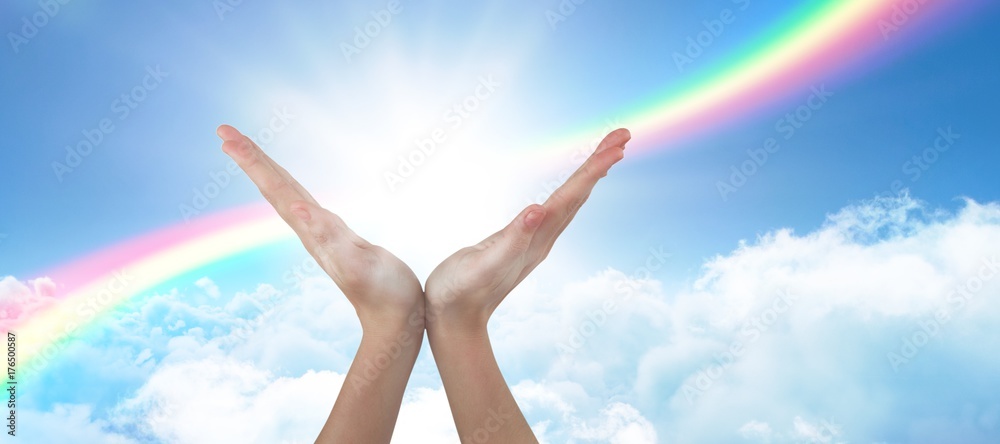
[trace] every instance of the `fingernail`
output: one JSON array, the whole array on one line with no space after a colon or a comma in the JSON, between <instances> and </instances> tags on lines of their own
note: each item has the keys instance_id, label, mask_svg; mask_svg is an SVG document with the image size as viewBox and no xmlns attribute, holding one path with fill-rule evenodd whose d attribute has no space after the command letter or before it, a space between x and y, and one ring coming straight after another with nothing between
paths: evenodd
<instances>
[{"instance_id":1,"label":"fingernail","mask_svg":"<svg viewBox=\"0 0 1000 444\"><path fill-rule=\"evenodd\" d=\"M543 215L542 211L536 210L529 212L525 219L525 223L528 227L533 228L537 227L540 223Z\"/></svg>"},{"instance_id":2,"label":"fingernail","mask_svg":"<svg viewBox=\"0 0 1000 444\"><path fill-rule=\"evenodd\" d=\"M240 134L238 130L228 125L220 125L217 129L217 134L221 139L227 141L239 137Z\"/></svg>"},{"instance_id":3,"label":"fingernail","mask_svg":"<svg viewBox=\"0 0 1000 444\"><path fill-rule=\"evenodd\" d=\"M292 213L296 215L299 219L303 221L307 221L310 220L310 216L309 212L305 209L296 207L291 209Z\"/></svg>"}]
</instances>

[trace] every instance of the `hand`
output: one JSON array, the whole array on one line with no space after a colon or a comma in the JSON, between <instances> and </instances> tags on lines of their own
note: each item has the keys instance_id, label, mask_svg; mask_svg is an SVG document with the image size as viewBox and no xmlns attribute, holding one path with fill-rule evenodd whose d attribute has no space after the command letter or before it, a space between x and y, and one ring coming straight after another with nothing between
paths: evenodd
<instances>
[{"instance_id":1,"label":"hand","mask_svg":"<svg viewBox=\"0 0 1000 444\"><path fill-rule=\"evenodd\" d=\"M335 214L321 207L305 189L285 170L265 154L255 143L231 126L221 125L216 133L224 140L222 148L243 169L265 198L296 233L305 247L326 273L330 276L356 309L364 331L376 335L392 335L404 327L423 328L423 294L420 283L411 269L396 257L381 247L369 243L355 233Z\"/></svg>"},{"instance_id":2,"label":"hand","mask_svg":"<svg viewBox=\"0 0 1000 444\"><path fill-rule=\"evenodd\" d=\"M595 151L577 171L541 205L532 205L523 210L508 226L477 244L460 250L441 263L428 277L425 288L429 334L438 322L447 324L449 328L475 334L484 333L487 321L500 302L547 256L557 238L569 224L600 178L606 176L611 166L623 158L625 145L631 137L627 129L618 129L607 135Z\"/></svg>"},{"instance_id":3,"label":"hand","mask_svg":"<svg viewBox=\"0 0 1000 444\"><path fill-rule=\"evenodd\" d=\"M532 205L523 210L508 226L476 245L462 249L445 260L428 277L425 290L427 305L426 325L430 346L435 358L458 431L464 442L482 442L485 438L497 442L537 442L502 375L492 350L486 328L489 317L510 291L526 277L547 255L556 240L586 200L599 179L605 176L612 165L624 157L624 144L631 138L628 130L620 129L609 134L581 167L541 205Z\"/></svg>"},{"instance_id":4,"label":"hand","mask_svg":"<svg viewBox=\"0 0 1000 444\"><path fill-rule=\"evenodd\" d=\"M231 126L219 126L217 133L224 141L222 149L234 159L285 221L296 233L308 251L342 291L357 311L363 330L362 340L333 408L317 439L316 443L357 442L390 442L405 387L420 349L424 331L424 299L420 283L410 268L383 248L370 244L351 230L340 217L322 208L304 188L248 138Z\"/></svg>"}]
</instances>

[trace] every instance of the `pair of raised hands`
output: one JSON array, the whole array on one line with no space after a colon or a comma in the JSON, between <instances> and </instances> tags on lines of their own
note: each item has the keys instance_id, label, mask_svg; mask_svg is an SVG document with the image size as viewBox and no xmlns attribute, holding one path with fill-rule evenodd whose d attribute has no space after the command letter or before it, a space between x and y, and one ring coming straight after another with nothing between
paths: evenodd
<instances>
[{"instance_id":1,"label":"pair of raised hands","mask_svg":"<svg viewBox=\"0 0 1000 444\"><path fill-rule=\"evenodd\" d=\"M247 137L231 126L221 125L216 133L224 140L222 148L243 169L271 205L300 238L304 246L355 307L363 329L363 338L344 384L317 442L390 442L404 391L426 331L462 442L537 442L499 370L487 334L487 322L499 304L544 258L590 194L594 186L624 154L624 147L631 135L623 128L609 133L583 165L541 205L530 205L508 225L479 243L457 251L434 269L423 288L413 271L390 252L359 237L337 215L321 207L297 181Z\"/></svg>"}]
</instances>

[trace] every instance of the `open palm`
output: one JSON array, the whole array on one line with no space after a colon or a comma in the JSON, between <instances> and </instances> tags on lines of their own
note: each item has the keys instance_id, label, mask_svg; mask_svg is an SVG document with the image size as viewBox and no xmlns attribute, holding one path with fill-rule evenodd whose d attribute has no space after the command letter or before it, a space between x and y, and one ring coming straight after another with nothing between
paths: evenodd
<instances>
[{"instance_id":1,"label":"open palm","mask_svg":"<svg viewBox=\"0 0 1000 444\"><path fill-rule=\"evenodd\" d=\"M526 208L506 227L473 246L461 249L441 263L427 279L425 291L428 307L427 321L433 323L438 317L471 322L470 327L483 325L507 294L527 276L547 255L558 237L572 220L600 178L606 176L610 167L624 157L624 147L630 138L629 130L619 129L607 135L595 151L575 173L541 205L532 205Z\"/></svg>"},{"instance_id":2,"label":"open palm","mask_svg":"<svg viewBox=\"0 0 1000 444\"><path fill-rule=\"evenodd\" d=\"M264 197L299 237L305 247L351 302L357 311L363 327L367 330L376 330L383 325L396 325L401 320L410 320L416 315L422 319L423 293L418 279L407 265L383 248L368 242L352 231L339 216L321 207L309 193L284 169L263 152L254 142L231 126L219 126L218 134L224 141L222 149L235 160L257 186Z\"/></svg>"}]
</instances>

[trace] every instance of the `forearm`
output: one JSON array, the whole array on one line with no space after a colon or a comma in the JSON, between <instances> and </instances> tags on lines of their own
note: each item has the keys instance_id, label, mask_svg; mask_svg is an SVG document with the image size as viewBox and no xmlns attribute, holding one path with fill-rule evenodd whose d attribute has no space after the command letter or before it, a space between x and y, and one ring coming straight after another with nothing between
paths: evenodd
<instances>
[{"instance_id":1,"label":"forearm","mask_svg":"<svg viewBox=\"0 0 1000 444\"><path fill-rule=\"evenodd\" d=\"M462 443L496 442L501 443L532 443L537 441L511 393L496 361L485 327L474 333L449 331L446 326L430 324L428 328L428 339L438 367Z\"/></svg>"},{"instance_id":2,"label":"forearm","mask_svg":"<svg viewBox=\"0 0 1000 444\"><path fill-rule=\"evenodd\" d=\"M317 439L317 443L389 442L398 414L403 394L422 342L424 329L422 324L417 327L408 325L393 332L381 331L377 334L368 332L364 333L356 356L347 374L341 391L326 423Z\"/></svg>"}]
</instances>

